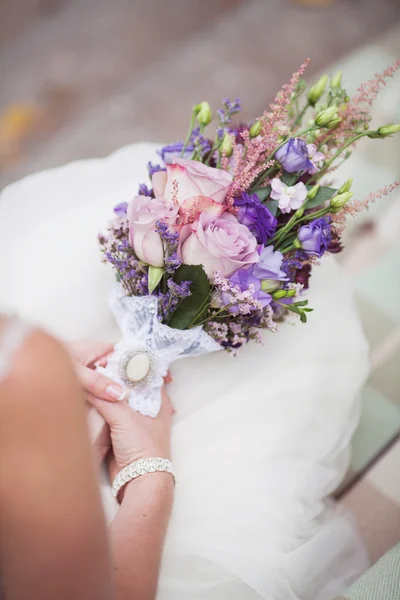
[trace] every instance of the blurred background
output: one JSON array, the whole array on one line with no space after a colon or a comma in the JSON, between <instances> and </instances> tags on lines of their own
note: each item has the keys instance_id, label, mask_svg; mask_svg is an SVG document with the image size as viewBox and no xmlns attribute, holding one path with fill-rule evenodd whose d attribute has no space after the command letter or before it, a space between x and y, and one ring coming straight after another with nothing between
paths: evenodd
<instances>
[{"instance_id":1,"label":"blurred background","mask_svg":"<svg viewBox=\"0 0 400 600\"><path fill-rule=\"evenodd\" d=\"M251 119L262 113L275 94L306 57L312 58L307 78L340 68L349 92L400 57L400 0L167 0L1 0L0 11L0 189L23 176L73 160L105 156L121 146L139 141L173 141L185 135L191 106L206 98L215 107L222 97L241 98L245 118ZM384 198L347 227L345 251L338 258L354 281L357 292L356 300L371 349L371 374L364 391L361 423L355 437L352 467L339 493L342 502L354 508L373 561L400 538L400 312L400 192ZM400 178L400 135L383 143L366 141L338 173L338 177L355 177L354 190L358 198ZM400 121L400 75L382 92L374 108L374 123L381 125Z\"/></svg>"}]
</instances>

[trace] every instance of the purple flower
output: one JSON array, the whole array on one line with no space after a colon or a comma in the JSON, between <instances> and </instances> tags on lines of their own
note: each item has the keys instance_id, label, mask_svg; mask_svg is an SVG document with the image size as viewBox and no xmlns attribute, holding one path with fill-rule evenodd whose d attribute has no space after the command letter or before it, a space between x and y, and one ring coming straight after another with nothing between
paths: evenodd
<instances>
[{"instance_id":1,"label":"purple flower","mask_svg":"<svg viewBox=\"0 0 400 600\"><path fill-rule=\"evenodd\" d=\"M239 98L231 102L228 98L224 98L222 102L224 107L223 109L217 109L217 113L219 117L221 126L225 126L231 123L231 119L233 115L241 111L241 104Z\"/></svg>"},{"instance_id":2,"label":"purple flower","mask_svg":"<svg viewBox=\"0 0 400 600\"><path fill-rule=\"evenodd\" d=\"M301 227L298 232L298 239L302 248L306 253L320 257L325 253L328 248L332 238L331 233L330 218L329 220L325 217L321 217Z\"/></svg>"},{"instance_id":3,"label":"purple flower","mask_svg":"<svg viewBox=\"0 0 400 600\"><path fill-rule=\"evenodd\" d=\"M185 298L191 295L190 288L193 282L188 280L183 281L179 284L175 282L170 278L167 283L168 288L173 294L179 298Z\"/></svg>"},{"instance_id":4,"label":"purple flower","mask_svg":"<svg viewBox=\"0 0 400 600\"><path fill-rule=\"evenodd\" d=\"M292 173L300 171L311 172L315 172L315 164L310 159L310 152L306 143L306 142L299 138L290 138L275 154L275 158L280 162L283 167L288 173Z\"/></svg>"},{"instance_id":5,"label":"purple flower","mask_svg":"<svg viewBox=\"0 0 400 600\"><path fill-rule=\"evenodd\" d=\"M153 191L150 189L148 187L145 183L141 183L139 186L138 195L140 195L149 197L153 197Z\"/></svg>"},{"instance_id":6,"label":"purple flower","mask_svg":"<svg viewBox=\"0 0 400 600\"><path fill-rule=\"evenodd\" d=\"M255 237L259 244L266 245L267 241L274 235L277 224L277 220L272 214L268 208L261 203L257 195L258 194L249 194L243 193L240 197L235 199L234 205L240 208L239 209L237 215L238 221L247 227Z\"/></svg>"},{"instance_id":7,"label":"purple flower","mask_svg":"<svg viewBox=\"0 0 400 600\"><path fill-rule=\"evenodd\" d=\"M128 204L127 202L123 202L114 207L114 212L117 216L122 217L127 215Z\"/></svg>"},{"instance_id":8,"label":"purple flower","mask_svg":"<svg viewBox=\"0 0 400 600\"><path fill-rule=\"evenodd\" d=\"M274 251L273 246L267 246L261 250L259 263L254 264L253 275L261 280L270 279L280 281L286 281L288 278L286 273L282 270L283 254L278 251Z\"/></svg>"},{"instance_id":9,"label":"purple flower","mask_svg":"<svg viewBox=\"0 0 400 600\"><path fill-rule=\"evenodd\" d=\"M155 173L156 173L160 171L165 171L166 169L159 165L155 165L150 161L147 163L147 167L150 179Z\"/></svg>"},{"instance_id":10,"label":"purple flower","mask_svg":"<svg viewBox=\"0 0 400 600\"><path fill-rule=\"evenodd\" d=\"M165 258L164 262L164 266L167 273L173 273L180 267L182 263L180 257L179 257L177 252L175 251L169 256Z\"/></svg>"},{"instance_id":11,"label":"purple flower","mask_svg":"<svg viewBox=\"0 0 400 600\"><path fill-rule=\"evenodd\" d=\"M199 127L194 129L193 130L189 142L186 146L185 151L181 158L190 159L195 149L202 156L211 150L211 141L202 134ZM184 145L184 141L178 141L176 142L162 147L158 152L165 164L172 164L176 158L180 158Z\"/></svg>"},{"instance_id":12,"label":"purple flower","mask_svg":"<svg viewBox=\"0 0 400 600\"><path fill-rule=\"evenodd\" d=\"M158 152L165 164L171 164L176 157L180 157L184 146L184 141L177 141L161 148ZM190 158L194 150L194 146L193 142L189 142L186 147L185 152L183 156L185 158Z\"/></svg>"},{"instance_id":13,"label":"purple flower","mask_svg":"<svg viewBox=\"0 0 400 600\"><path fill-rule=\"evenodd\" d=\"M272 298L269 294L261 289L261 282L259 278L255 276L253 267L246 269L240 269L233 274L229 279L231 283L239 288L243 292L249 289L249 286L252 285L254 290L253 298L259 302L263 308L271 303ZM230 308L230 312L235 313L240 312L240 307L237 305ZM229 297L225 298L223 293L223 302L229 304Z\"/></svg>"},{"instance_id":14,"label":"purple flower","mask_svg":"<svg viewBox=\"0 0 400 600\"><path fill-rule=\"evenodd\" d=\"M309 170L309 174L313 174L317 173L319 169L318 168L315 163L319 163L323 160L325 159L325 155L317 150L317 148L315 144L308 144L307 147L308 156L313 165L313 168Z\"/></svg>"}]
</instances>

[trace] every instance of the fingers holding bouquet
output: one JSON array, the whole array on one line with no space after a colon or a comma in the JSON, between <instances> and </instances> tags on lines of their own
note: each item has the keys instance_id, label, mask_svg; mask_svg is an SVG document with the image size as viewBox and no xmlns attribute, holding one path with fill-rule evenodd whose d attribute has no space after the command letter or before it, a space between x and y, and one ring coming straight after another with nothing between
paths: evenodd
<instances>
[{"instance_id":1,"label":"fingers holding bouquet","mask_svg":"<svg viewBox=\"0 0 400 600\"><path fill-rule=\"evenodd\" d=\"M115 346L111 343L84 341L79 341L70 344L69 348L75 363L77 374L84 390L88 397L95 397L110 402L117 402L123 400L126 395L126 391L124 387L116 383L112 380L95 370L97 366L105 366L109 357L112 353Z\"/></svg>"}]
</instances>

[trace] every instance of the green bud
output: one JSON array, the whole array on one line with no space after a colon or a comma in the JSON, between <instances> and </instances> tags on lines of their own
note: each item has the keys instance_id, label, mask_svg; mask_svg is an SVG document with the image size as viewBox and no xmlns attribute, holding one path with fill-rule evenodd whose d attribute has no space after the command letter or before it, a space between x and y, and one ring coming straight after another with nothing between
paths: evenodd
<instances>
[{"instance_id":1,"label":"green bud","mask_svg":"<svg viewBox=\"0 0 400 600\"><path fill-rule=\"evenodd\" d=\"M351 188L354 180L352 179L354 178L350 178L339 188L338 193L339 195L350 191Z\"/></svg>"},{"instance_id":2,"label":"green bud","mask_svg":"<svg viewBox=\"0 0 400 600\"><path fill-rule=\"evenodd\" d=\"M232 156L233 148L233 137L230 133L225 133L220 149L222 153L223 153L228 157Z\"/></svg>"},{"instance_id":3,"label":"green bud","mask_svg":"<svg viewBox=\"0 0 400 600\"><path fill-rule=\"evenodd\" d=\"M269 293L275 292L279 287L279 285L280 285L278 281L269 279L266 279L261 281L261 287L262 291Z\"/></svg>"},{"instance_id":4,"label":"green bud","mask_svg":"<svg viewBox=\"0 0 400 600\"><path fill-rule=\"evenodd\" d=\"M294 247L300 249L301 247L301 242L296 238L293 243Z\"/></svg>"},{"instance_id":5,"label":"green bud","mask_svg":"<svg viewBox=\"0 0 400 600\"><path fill-rule=\"evenodd\" d=\"M287 297L294 297L296 294L297 293L295 289L291 289L287 291Z\"/></svg>"},{"instance_id":6,"label":"green bud","mask_svg":"<svg viewBox=\"0 0 400 600\"><path fill-rule=\"evenodd\" d=\"M150 295L154 290L155 290L159 283L164 273L164 269L161 267L155 267L150 265L148 271L148 290Z\"/></svg>"},{"instance_id":7,"label":"green bud","mask_svg":"<svg viewBox=\"0 0 400 600\"><path fill-rule=\"evenodd\" d=\"M339 88L341 87L342 75L342 71L338 71L333 77L331 83L331 87L335 89Z\"/></svg>"},{"instance_id":8,"label":"green bud","mask_svg":"<svg viewBox=\"0 0 400 600\"><path fill-rule=\"evenodd\" d=\"M296 218L301 218L303 216L304 212L304 208L301 208L297 209L295 214Z\"/></svg>"},{"instance_id":9,"label":"green bud","mask_svg":"<svg viewBox=\"0 0 400 600\"><path fill-rule=\"evenodd\" d=\"M197 120L199 124L205 126L209 124L212 120L212 111L210 105L206 100L197 105L193 109L197 116Z\"/></svg>"},{"instance_id":10,"label":"green bud","mask_svg":"<svg viewBox=\"0 0 400 600\"><path fill-rule=\"evenodd\" d=\"M329 81L329 77L327 75L323 75L310 89L307 96L309 104L312 106L314 106L322 96Z\"/></svg>"},{"instance_id":11,"label":"green bud","mask_svg":"<svg viewBox=\"0 0 400 600\"><path fill-rule=\"evenodd\" d=\"M336 127L341 121L341 117L337 116L329 122L326 126L327 129L332 129Z\"/></svg>"},{"instance_id":12,"label":"green bud","mask_svg":"<svg viewBox=\"0 0 400 600\"><path fill-rule=\"evenodd\" d=\"M262 128L261 124L259 120L256 120L252 125L250 128L249 132L250 138L254 138L258 136L261 132L261 128Z\"/></svg>"},{"instance_id":13,"label":"green bud","mask_svg":"<svg viewBox=\"0 0 400 600\"><path fill-rule=\"evenodd\" d=\"M338 108L335 106L331 106L324 110L318 114L315 120L316 125L320 127L332 128L338 124L341 120L338 113Z\"/></svg>"},{"instance_id":14,"label":"green bud","mask_svg":"<svg viewBox=\"0 0 400 600\"><path fill-rule=\"evenodd\" d=\"M280 289L282 290L278 290L272 294L272 297L277 300L280 299L281 299L287 296L287 292L288 291Z\"/></svg>"},{"instance_id":15,"label":"green bud","mask_svg":"<svg viewBox=\"0 0 400 600\"><path fill-rule=\"evenodd\" d=\"M330 203L330 207L337 209L341 208L347 204L354 194L350 192L344 192L346 193L338 194L331 199Z\"/></svg>"},{"instance_id":16,"label":"green bud","mask_svg":"<svg viewBox=\"0 0 400 600\"><path fill-rule=\"evenodd\" d=\"M369 130L369 123L365 122L363 126L364 130L367 131Z\"/></svg>"},{"instance_id":17,"label":"green bud","mask_svg":"<svg viewBox=\"0 0 400 600\"><path fill-rule=\"evenodd\" d=\"M315 198L321 186L319 185L321 184L315 184L308 192L308 199L312 200L313 199Z\"/></svg>"},{"instance_id":18,"label":"green bud","mask_svg":"<svg viewBox=\"0 0 400 600\"><path fill-rule=\"evenodd\" d=\"M389 125L383 126L377 129L378 133L381 137L387 137L393 134L400 132L400 124L393 124Z\"/></svg>"},{"instance_id":19,"label":"green bud","mask_svg":"<svg viewBox=\"0 0 400 600\"><path fill-rule=\"evenodd\" d=\"M375 131L371 131L367 136L368 138L373 139L381 139L383 138L382 134L381 136L377 130Z\"/></svg>"}]
</instances>

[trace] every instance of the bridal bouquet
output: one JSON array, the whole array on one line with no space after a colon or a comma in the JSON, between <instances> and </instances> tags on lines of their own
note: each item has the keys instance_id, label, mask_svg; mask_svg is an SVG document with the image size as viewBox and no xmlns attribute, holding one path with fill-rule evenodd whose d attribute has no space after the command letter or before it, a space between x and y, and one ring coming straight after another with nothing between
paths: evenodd
<instances>
[{"instance_id":1,"label":"bridal bouquet","mask_svg":"<svg viewBox=\"0 0 400 600\"><path fill-rule=\"evenodd\" d=\"M360 138L382 139L400 131L400 125L386 125L371 130L369 108L379 90L400 66L400 60L359 89L351 100L341 85L341 72L330 78L324 74L309 90L301 78L307 65L306 61L279 93L270 109L252 123L233 123L233 116L241 111L240 102L224 99L214 118L209 103L203 102L193 107L187 139L162 147L159 152L160 164L148 164L150 184L142 183L130 202L116 205L114 218L106 232L99 237L104 259L114 267L119 283L112 296L112 307L124 335L107 367L106 373L125 383L131 390L130 404L145 414L156 416L160 403L160 389L169 364L178 358L223 349L234 352L250 340L260 340L261 329L277 330L276 323L292 311L305 323L311 310L301 291L308 286L312 268L324 254L340 252L342 233L346 217L367 207L369 203L400 185L399 181L361 201L353 200L352 179L334 186L332 172L349 157ZM215 135L208 136L205 128L215 121Z\"/></svg>"}]
</instances>

